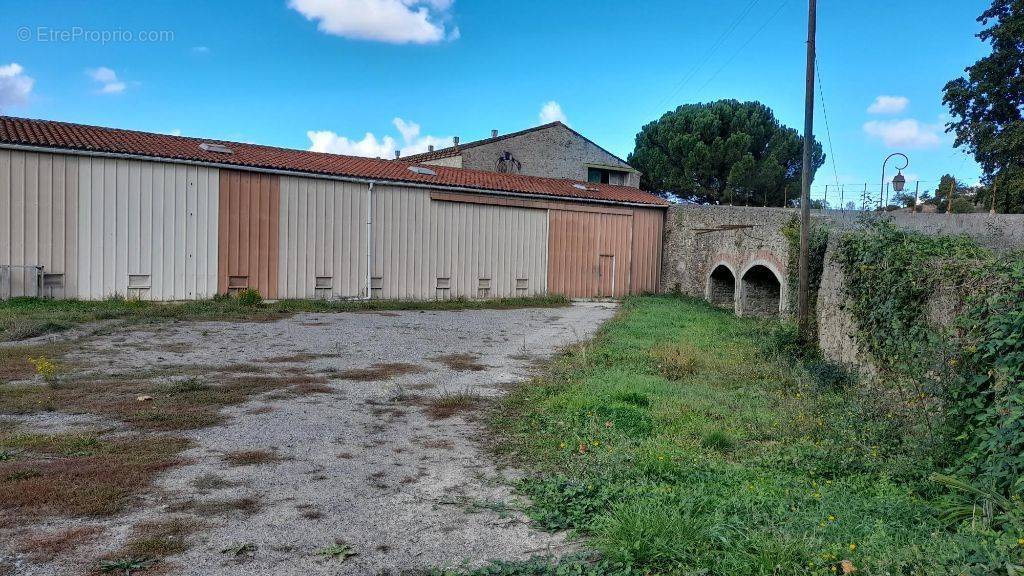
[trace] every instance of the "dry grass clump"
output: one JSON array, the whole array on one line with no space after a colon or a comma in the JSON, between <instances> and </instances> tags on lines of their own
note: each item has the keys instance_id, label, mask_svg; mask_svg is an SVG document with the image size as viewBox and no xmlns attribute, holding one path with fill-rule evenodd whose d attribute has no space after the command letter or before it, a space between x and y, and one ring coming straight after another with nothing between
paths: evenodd
<instances>
[{"instance_id":1,"label":"dry grass clump","mask_svg":"<svg viewBox=\"0 0 1024 576\"><path fill-rule=\"evenodd\" d=\"M51 516L107 516L124 511L133 498L147 487L155 476L178 462L178 454L190 444L184 439L163 437L104 440L93 434L60 434L56 435L8 434L0 437L0 450L17 454L15 458L0 462L0 493L5 494L0 500L0 509L28 518Z\"/></svg>"},{"instance_id":2,"label":"dry grass clump","mask_svg":"<svg viewBox=\"0 0 1024 576\"><path fill-rule=\"evenodd\" d=\"M243 451L235 451L226 453L222 459L229 465L235 467L257 465L276 463L286 459L275 452L270 450L247 450Z\"/></svg>"},{"instance_id":3,"label":"dry grass clump","mask_svg":"<svg viewBox=\"0 0 1024 576\"><path fill-rule=\"evenodd\" d=\"M474 354L461 353L463 354L451 354L439 356L429 359L442 364L452 370L459 371L481 371L485 370L489 367L478 362L479 356Z\"/></svg>"},{"instance_id":4,"label":"dry grass clump","mask_svg":"<svg viewBox=\"0 0 1024 576\"><path fill-rule=\"evenodd\" d=\"M659 373L668 380L681 380L697 372L702 366L701 357L707 354L690 343L669 343L656 346L651 350L651 354L656 364Z\"/></svg>"},{"instance_id":5,"label":"dry grass clump","mask_svg":"<svg viewBox=\"0 0 1024 576\"><path fill-rule=\"evenodd\" d=\"M478 395L468 392L461 392L463 393L445 394L424 400L424 405L427 415L432 419L437 420L450 418L458 414L472 410L479 406L482 400Z\"/></svg>"},{"instance_id":6,"label":"dry grass clump","mask_svg":"<svg viewBox=\"0 0 1024 576\"><path fill-rule=\"evenodd\" d=\"M196 522L186 518L174 517L167 519L140 523L133 528L132 534L120 551L112 556L117 557L143 558L158 559L179 554L187 550L189 546L188 537L198 530L201 526Z\"/></svg>"},{"instance_id":7,"label":"dry grass clump","mask_svg":"<svg viewBox=\"0 0 1024 576\"><path fill-rule=\"evenodd\" d=\"M27 555L30 560L38 562L50 559L71 553L83 545L94 540L105 531L103 527L95 525L88 525L61 529L51 533L35 532L20 539L15 548L20 552Z\"/></svg>"},{"instance_id":8,"label":"dry grass clump","mask_svg":"<svg viewBox=\"0 0 1024 576\"><path fill-rule=\"evenodd\" d=\"M356 381L374 381L387 380L396 377L408 374L422 373L424 370L422 366L406 363L378 363L366 368L352 369L340 371L333 374L340 379Z\"/></svg>"}]
</instances>

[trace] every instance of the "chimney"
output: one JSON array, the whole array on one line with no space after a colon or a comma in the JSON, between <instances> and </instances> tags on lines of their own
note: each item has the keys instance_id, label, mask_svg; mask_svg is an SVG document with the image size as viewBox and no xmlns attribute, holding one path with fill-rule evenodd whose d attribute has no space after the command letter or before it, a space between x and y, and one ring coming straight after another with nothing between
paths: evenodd
<instances>
[{"instance_id":1,"label":"chimney","mask_svg":"<svg viewBox=\"0 0 1024 576\"><path fill-rule=\"evenodd\" d=\"M395 154L394 155L396 160L400 158L401 152L400 150L395 150Z\"/></svg>"},{"instance_id":2,"label":"chimney","mask_svg":"<svg viewBox=\"0 0 1024 576\"><path fill-rule=\"evenodd\" d=\"M435 148L433 144L429 144L428 147L428 152L433 152Z\"/></svg>"},{"instance_id":3,"label":"chimney","mask_svg":"<svg viewBox=\"0 0 1024 576\"><path fill-rule=\"evenodd\" d=\"M453 143L456 150L458 150L459 144L460 139L459 136L454 136L453 139Z\"/></svg>"},{"instance_id":4,"label":"chimney","mask_svg":"<svg viewBox=\"0 0 1024 576\"><path fill-rule=\"evenodd\" d=\"M498 130L494 129L492 129L491 132L491 138L497 138L498 134Z\"/></svg>"}]
</instances>

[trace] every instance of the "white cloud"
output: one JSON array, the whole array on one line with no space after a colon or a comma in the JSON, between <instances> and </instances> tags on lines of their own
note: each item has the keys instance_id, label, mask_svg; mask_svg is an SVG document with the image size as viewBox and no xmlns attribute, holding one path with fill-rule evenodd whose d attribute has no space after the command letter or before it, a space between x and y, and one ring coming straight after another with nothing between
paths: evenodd
<instances>
[{"instance_id":1,"label":"white cloud","mask_svg":"<svg viewBox=\"0 0 1024 576\"><path fill-rule=\"evenodd\" d=\"M871 114L899 114L906 110L909 103L909 98L902 96L881 95L876 97L872 104L868 107L867 112Z\"/></svg>"},{"instance_id":2,"label":"white cloud","mask_svg":"<svg viewBox=\"0 0 1024 576\"><path fill-rule=\"evenodd\" d=\"M355 156L370 157L393 158L395 150L400 150L403 157L428 151L430 145L440 148L450 145L452 139L420 134L421 128L419 124L395 117L392 122L401 135L400 140L390 135L384 135L379 138L374 133L366 132L362 139L351 139L331 131L307 131L311 144L308 150Z\"/></svg>"},{"instance_id":3,"label":"white cloud","mask_svg":"<svg viewBox=\"0 0 1024 576\"><path fill-rule=\"evenodd\" d=\"M120 80L114 70L106 67L98 67L98 68L87 70L87 74L96 82L101 85L97 93L106 94L118 94L123 92L126 88L126 83Z\"/></svg>"},{"instance_id":4,"label":"white cloud","mask_svg":"<svg viewBox=\"0 0 1024 576\"><path fill-rule=\"evenodd\" d=\"M568 120L559 103L555 101L550 101L542 105L539 115L540 124L545 124L558 121L568 125Z\"/></svg>"},{"instance_id":5,"label":"white cloud","mask_svg":"<svg viewBox=\"0 0 1024 576\"><path fill-rule=\"evenodd\" d=\"M0 110L4 109L9 106L26 104L34 84L34 79L24 74L24 70L22 66L14 62L4 65L0 65Z\"/></svg>"},{"instance_id":6,"label":"white cloud","mask_svg":"<svg viewBox=\"0 0 1024 576\"><path fill-rule=\"evenodd\" d=\"M940 134L943 126L923 124L914 119L883 120L872 120L863 125L864 132L870 136L881 139L887 147L894 147L925 148L937 146L941 143Z\"/></svg>"},{"instance_id":7,"label":"white cloud","mask_svg":"<svg viewBox=\"0 0 1024 576\"><path fill-rule=\"evenodd\" d=\"M352 39L369 40L401 44L408 43L424 44L457 39L460 35L457 27L448 27L454 0L289 0L288 6L297 11L309 20L318 22L318 29L325 33Z\"/></svg>"},{"instance_id":8,"label":"white cloud","mask_svg":"<svg viewBox=\"0 0 1024 576\"><path fill-rule=\"evenodd\" d=\"M209 53L210 49L206 46L196 46L192 47L191 51L196 54L204 54Z\"/></svg>"}]
</instances>

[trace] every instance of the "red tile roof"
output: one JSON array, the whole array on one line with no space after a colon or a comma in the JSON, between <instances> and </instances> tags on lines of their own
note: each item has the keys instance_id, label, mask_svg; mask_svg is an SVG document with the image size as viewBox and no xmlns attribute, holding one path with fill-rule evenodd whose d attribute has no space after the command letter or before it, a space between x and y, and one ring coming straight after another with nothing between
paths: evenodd
<instances>
[{"instance_id":1,"label":"red tile roof","mask_svg":"<svg viewBox=\"0 0 1024 576\"><path fill-rule=\"evenodd\" d=\"M666 200L634 188L606 184L584 183L570 180L506 174L435 166L429 166L437 175L419 174L408 170L413 164L407 162L347 156L241 143L176 136L42 120L0 116L0 147L5 144L140 156L275 170L403 183L427 184L520 194L528 194L594 200L606 202L668 206ZM204 150L198 146L203 143L220 144L231 149L233 153L227 154Z\"/></svg>"}]
</instances>

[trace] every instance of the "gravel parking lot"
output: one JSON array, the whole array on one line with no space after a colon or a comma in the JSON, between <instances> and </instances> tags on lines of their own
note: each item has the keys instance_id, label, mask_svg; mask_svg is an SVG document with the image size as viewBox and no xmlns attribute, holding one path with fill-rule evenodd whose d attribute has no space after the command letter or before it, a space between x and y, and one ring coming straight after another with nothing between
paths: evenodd
<instances>
[{"instance_id":1,"label":"gravel parking lot","mask_svg":"<svg viewBox=\"0 0 1024 576\"><path fill-rule=\"evenodd\" d=\"M257 366L265 374L313 374L328 378L322 390L302 395L266 393L226 409L231 418L223 424L180 433L195 442L184 463L159 476L156 490L132 513L108 521L100 547L114 549L132 526L177 513L202 523L186 551L170 558L166 571L177 574L386 574L427 567L477 566L490 559L519 559L541 554L560 554L572 549L563 536L536 531L520 512L507 481L516 471L496 469L483 447L485 429L474 419L483 398L500 395L561 347L589 338L616 311L613 304L585 303L562 308L541 309L301 314L270 322L191 322L159 324L87 338L68 358L89 370L122 374L147 371L172 375L179 369ZM25 574L81 571L81 566L55 564L33 565L17 562ZM89 418L64 419L57 413L49 425L91 426Z\"/></svg>"}]
</instances>

